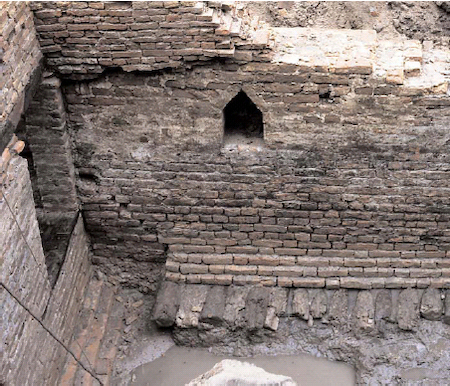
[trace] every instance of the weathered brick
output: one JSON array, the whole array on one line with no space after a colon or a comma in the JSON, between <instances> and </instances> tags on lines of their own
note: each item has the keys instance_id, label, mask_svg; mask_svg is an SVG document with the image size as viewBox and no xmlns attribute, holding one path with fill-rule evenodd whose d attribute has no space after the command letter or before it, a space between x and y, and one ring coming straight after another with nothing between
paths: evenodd
<instances>
[{"instance_id":1,"label":"weathered brick","mask_svg":"<svg viewBox=\"0 0 450 386\"><path fill-rule=\"evenodd\" d=\"M228 265L233 263L233 256L231 255L203 255L202 259L203 263L212 265L213 264Z\"/></svg>"},{"instance_id":2,"label":"weathered brick","mask_svg":"<svg viewBox=\"0 0 450 386\"><path fill-rule=\"evenodd\" d=\"M325 287L325 279L323 278L293 278L292 281L292 285L295 287L300 287L317 288L321 288Z\"/></svg>"},{"instance_id":3,"label":"weathered brick","mask_svg":"<svg viewBox=\"0 0 450 386\"><path fill-rule=\"evenodd\" d=\"M225 268L225 273L227 274L240 275L256 275L257 273L257 266L253 266L233 265L226 265Z\"/></svg>"},{"instance_id":4,"label":"weathered brick","mask_svg":"<svg viewBox=\"0 0 450 386\"><path fill-rule=\"evenodd\" d=\"M233 281L233 276L231 275L225 275L217 274L219 275L215 275L215 283L213 284L224 285L231 285Z\"/></svg>"},{"instance_id":5,"label":"weathered brick","mask_svg":"<svg viewBox=\"0 0 450 386\"><path fill-rule=\"evenodd\" d=\"M273 274L277 276L283 276L296 277L303 276L304 271L303 267L299 267L293 266L294 267L282 266L276 266L278 267L273 267Z\"/></svg>"},{"instance_id":6,"label":"weathered brick","mask_svg":"<svg viewBox=\"0 0 450 386\"><path fill-rule=\"evenodd\" d=\"M207 265L197 264L181 264L180 267L180 271L183 275L190 274L199 274L208 273L208 267Z\"/></svg>"},{"instance_id":7,"label":"weathered brick","mask_svg":"<svg viewBox=\"0 0 450 386\"><path fill-rule=\"evenodd\" d=\"M268 256L250 255L248 258L249 264L256 265L276 266L279 265L280 258L277 256Z\"/></svg>"},{"instance_id":8,"label":"weathered brick","mask_svg":"<svg viewBox=\"0 0 450 386\"><path fill-rule=\"evenodd\" d=\"M226 251L229 253L238 254L254 254L258 253L258 248L249 246L233 246L231 247L226 247Z\"/></svg>"},{"instance_id":9,"label":"weathered brick","mask_svg":"<svg viewBox=\"0 0 450 386\"><path fill-rule=\"evenodd\" d=\"M348 274L348 269L340 267L319 267L318 270L318 276L321 277L334 277L347 276Z\"/></svg>"}]
</instances>

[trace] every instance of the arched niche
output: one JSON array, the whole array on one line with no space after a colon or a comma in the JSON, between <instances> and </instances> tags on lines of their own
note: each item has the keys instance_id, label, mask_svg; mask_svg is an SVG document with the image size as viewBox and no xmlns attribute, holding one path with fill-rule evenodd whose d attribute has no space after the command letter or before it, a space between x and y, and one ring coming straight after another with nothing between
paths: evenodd
<instances>
[{"instance_id":1,"label":"arched niche","mask_svg":"<svg viewBox=\"0 0 450 386\"><path fill-rule=\"evenodd\" d=\"M231 100L225 107L223 110L224 122L224 136L225 142L234 139L239 140L239 138L248 139L261 139L264 137L263 118L263 114L242 89Z\"/></svg>"}]
</instances>

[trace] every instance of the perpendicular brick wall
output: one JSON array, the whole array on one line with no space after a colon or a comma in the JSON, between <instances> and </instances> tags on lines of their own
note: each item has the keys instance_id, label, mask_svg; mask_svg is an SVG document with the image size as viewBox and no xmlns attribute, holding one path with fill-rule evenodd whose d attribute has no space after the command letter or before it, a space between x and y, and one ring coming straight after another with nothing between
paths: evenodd
<instances>
[{"instance_id":1,"label":"perpendicular brick wall","mask_svg":"<svg viewBox=\"0 0 450 386\"><path fill-rule=\"evenodd\" d=\"M60 87L60 80L48 72L44 72L35 94L25 115L24 121L25 131L21 134L28 143L32 157L31 161L36 175L34 188L38 193L42 207L38 214L47 267L50 275L50 282L54 285L63 262L69 240L78 212L78 200L75 185L75 172L73 164L71 139L67 129L67 115L63 97Z\"/></svg>"},{"instance_id":2,"label":"perpendicular brick wall","mask_svg":"<svg viewBox=\"0 0 450 386\"><path fill-rule=\"evenodd\" d=\"M23 148L24 143L14 138L3 153L0 168L1 173L0 220L1 282L59 339L69 346L73 329L90 271L88 240L80 217L70 237L69 244L61 271L53 289L48 276L27 166L27 161L18 155ZM3 288L0 294L2 308L2 335L3 355L0 364L0 381L6 385L56 385L65 359L66 352L62 346L41 327L38 322Z\"/></svg>"},{"instance_id":3,"label":"perpendicular brick wall","mask_svg":"<svg viewBox=\"0 0 450 386\"><path fill-rule=\"evenodd\" d=\"M11 137L23 112L32 96L35 85L39 79L42 56L34 25L32 13L27 2L0 2L1 33L0 46L0 87L2 91L0 98L0 150L4 149Z\"/></svg>"},{"instance_id":4,"label":"perpendicular brick wall","mask_svg":"<svg viewBox=\"0 0 450 386\"><path fill-rule=\"evenodd\" d=\"M78 208L77 198L75 189L74 170L71 149L71 143L66 124L66 114L63 97L60 87L60 80L50 74L45 74L39 86L37 92L30 105L25 118L26 126L26 136L33 154L33 161L37 176L37 183L44 212L76 212Z\"/></svg>"}]
</instances>

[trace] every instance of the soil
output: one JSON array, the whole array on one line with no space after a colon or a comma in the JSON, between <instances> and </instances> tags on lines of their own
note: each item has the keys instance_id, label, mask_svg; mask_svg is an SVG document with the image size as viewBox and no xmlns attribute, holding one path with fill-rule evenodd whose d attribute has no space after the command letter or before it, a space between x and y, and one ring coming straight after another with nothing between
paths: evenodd
<instances>
[{"instance_id":1,"label":"soil","mask_svg":"<svg viewBox=\"0 0 450 386\"><path fill-rule=\"evenodd\" d=\"M450 2L425 2L421 1L415 2L376 2L370 1L366 2L352 1L339 2L297 1L281 1L277 2L251 2L246 4L249 8L250 14L259 16L261 20L274 27L304 27L338 29L367 29L376 31L382 39L416 39L422 41L431 40L437 45L448 45L450 40Z\"/></svg>"}]
</instances>

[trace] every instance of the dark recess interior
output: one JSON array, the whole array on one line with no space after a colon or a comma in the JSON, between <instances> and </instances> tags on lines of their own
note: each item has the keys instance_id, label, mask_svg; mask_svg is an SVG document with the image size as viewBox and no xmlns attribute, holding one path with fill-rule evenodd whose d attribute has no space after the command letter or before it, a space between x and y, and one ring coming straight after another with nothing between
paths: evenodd
<instances>
[{"instance_id":1,"label":"dark recess interior","mask_svg":"<svg viewBox=\"0 0 450 386\"><path fill-rule=\"evenodd\" d=\"M247 138L263 138L263 117L261 112L242 89L227 105L224 109L224 133L225 137L235 135L241 135Z\"/></svg>"},{"instance_id":2,"label":"dark recess interior","mask_svg":"<svg viewBox=\"0 0 450 386\"><path fill-rule=\"evenodd\" d=\"M20 156L26 159L28 164L28 169L30 174L30 178L33 191L33 196L36 208L43 208L42 200L38 186L37 178L37 174L35 166L32 152L29 144L27 140L21 139L25 142L25 146L23 150L20 154Z\"/></svg>"}]
</instances>

